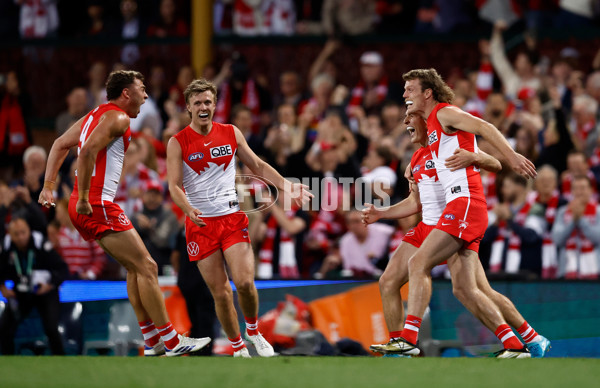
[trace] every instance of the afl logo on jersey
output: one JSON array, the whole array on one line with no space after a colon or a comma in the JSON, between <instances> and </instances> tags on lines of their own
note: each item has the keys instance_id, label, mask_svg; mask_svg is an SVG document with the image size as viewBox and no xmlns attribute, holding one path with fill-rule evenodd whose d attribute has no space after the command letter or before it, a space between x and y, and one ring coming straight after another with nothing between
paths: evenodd
<instances>
[{"instance_id":1,"label":"afl logo on jersey","mask_svg":"<svg viewBox=\"0 0 600 388\"><path fill-rule=\"evenodd\" d=\"M444 218L448 220L454 220L455 218L456 217L452 214L448 214L444 215Z\"/></svg>"},{"instance_id":2,"label":"afl logo on jersey","mask_svg":"<svg viewBox=\"0 0 600 388\"><path fill-rule=\"evenodd\" d=\"M426 170L435 169L435 164L433 160L427 160L425 166L425 168Z\"/></svg>"},{"instance_id":3,"label":"afl logo on jersey","mask_svg":"<svg viewBox=\"0 0 600 388\"><path fill-rule=\"evenodd\" d=\"M216 158L233 155L232 149L230 144L225 145L211 148L210 149L210 154L212 158Z\"/></svg>"},{"instance_id":4,"label":"afl logo on jersey","mask_svg":"<svg viewBox=\"0 0 600 388\"><path fill-rule=\"evenodd\" d=\"M204 157L203 153L199 152L195 153L194 153L188 156L188 160L191 162L197 161L202 159Z\"/></svg>"},{"instance_id":5,"label":"afl logo on jersey","mask_svg":"<svg viewBox=\"0 0 600 388\"><path fill-rule=\"evenodd\" d=\"M432 145L434 143L438 141L437 133L438 132L434 131L432 133L428 135L428 145Z\"/></svg>"},{"instance_id":6,"label":"afl logo on jersey","mask_svg":"<svg viewBox=\"0 0 600 388\"><path fill-rule=\"evenodd\" d=\"M420 165L416 165L413 169L413 173L415 173L419 171L421 167Z\"/></svg>"}]
</instances>

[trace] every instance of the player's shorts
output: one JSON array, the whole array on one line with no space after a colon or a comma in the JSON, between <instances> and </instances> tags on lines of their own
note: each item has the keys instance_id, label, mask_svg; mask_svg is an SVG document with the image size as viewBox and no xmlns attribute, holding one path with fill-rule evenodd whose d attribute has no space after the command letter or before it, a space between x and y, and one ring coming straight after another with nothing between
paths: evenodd
<instances>
[{"instance_id":1,"label":"player's shorts","mask_svg":"<svg viewBox=\"0 0 600 388\"><path fill-rule=\"evenodd\" d=\"M488 225L487 205L485 201L477 200L471 198L461 197L448 203L442 214L435 228L448 233L464 241L463 248L472 250L478 253L480 243Z\"/></svg>"},{"instance_id":2,"label":"player's shorts","mask_svg":"<svg viewBox=\"0 0 600 388\"><path fill-rule=\"evenodd\" d=\"M418 225L410 229L403 237L402 241L410 244L418 248L419 248L425 239L429 234L437 225L428 225L422 222L419 222Z\"/></svg>"},{"instance_id":3,"label":"player's shorts","mask_svg":"<svg viewBox=\"0 0 600 388\"><path fill-rule=\"evenodd\" d=\"M248 228L248 219L245 213L239 211L234 213L222 216L212 217L200 217L207 225L202 227L196 225L186 216L186 234L187 250L190 261L195 261L202 260L218 250L224 251L233 245L238 243L245 242L250 243Z\"/></svg>"},{"instance_id":4,"label":"player's shorts","mask_svg":"<svg viewBox=\"0 0 600 388\"><path fill-rule=\"evenodd\" d=\"M71 196L69 201L68 212L71 220L74 226L81 235L87 241L100 239L108 232L113 231L118 232L133 229L133 225L119 205L108 201L103 201L102 204L92 205L92 215L81 215L76 212L77 197Z\"/></svg>"},{"instance_id":5,"label":"player's shorts","mask_svg":"<svg viewBox=\"0 0 600 388\"><path fill-rule=\"evenodd\" d=\"M420 247L432 230L436 228L436 225L428 225L420 221L419 224L408 231L404 236L402 241L411 244L417 248L421 248ZM446 259L444 262L440 263L440 265L447 264Z\"/></svg>"}]
</instances>

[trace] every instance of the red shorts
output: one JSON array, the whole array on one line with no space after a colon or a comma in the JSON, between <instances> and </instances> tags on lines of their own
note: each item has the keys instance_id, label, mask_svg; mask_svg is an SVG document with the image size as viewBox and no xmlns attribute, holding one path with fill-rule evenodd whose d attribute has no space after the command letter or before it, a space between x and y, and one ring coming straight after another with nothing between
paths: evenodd
<instances>
[{"instance_id":1,"label":"red shorts","mask_svg":"<svg viewBox=\"0 0 600 388\"><path fill-rule=\"evenodd\" d=\"M460 197L447 204L447 205L435 228L464 240L463 248L472 250L478 253L480 242L487 228L488 224L487 205L485 201L476 200L464 197Z\"/></svg>"},{"instance_id":2,"label":"red shorts","mask_svg":"<svg viewBox=\"0 0 600 388\"><path fill-rule=\"evenodd\" d=\"M74 226L81 235L87 241L101 239L108 231L125 231L133 228L132 224L121 208L113 202L105 201L101 204L91 206L93 210L91 215L81 215L76 212L77 197L71 196L68 207L68 212L71 220Z\"/></svg>"},{"instance_id":3,"label":"red shorts","mask_svg":"<svg viewBox=\"0 0 600 388\"><path fill-rule=\"evenodd\" d=\"M408 231L404 236L402 241L410 244L418 248L419 248L430 233L430 232L437 227L434 225L429 225L422 223L424 222L419 222L419 224L413 228ZM443 260L445 261L439 264L440 265L447 264L447 260Z\"/></svg>"},{"instance_id":4,"label":"red shorts","mask_svg":"<svg viewBox=\"0 0 600 388\"><path fill-rule=\"evenodd\" d=\"M186 216L186 234L187 250L190 261L196 261L204 259L219 249L223 251L237 243L244 242L250 243L248 231L248 219L245 213L239 211L235 213L216 217L200 217L207 225L203 227L199 227Z\"/></svg>"}]
</instances>

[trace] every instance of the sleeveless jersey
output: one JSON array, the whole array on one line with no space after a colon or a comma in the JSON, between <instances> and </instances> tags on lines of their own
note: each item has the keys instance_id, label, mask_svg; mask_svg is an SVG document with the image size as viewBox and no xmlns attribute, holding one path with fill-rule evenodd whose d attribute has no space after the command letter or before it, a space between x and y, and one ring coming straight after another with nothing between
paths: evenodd
<instances>
[{"instance_id":1,"label":"sleeveless jersey","mask_svg":"<svg viewBox=\"0 0 600 388\"><path fill-rule=\"evenodd\" d=\"M456 149L461 148L471 152L477 152L477 145L475 135L466 131L458 130L452 134L447 134L443 129L437 117L437 113L440 109L451 105L446 103L438 103L430 114L427 121L429 148L433 157L439 180L442 184L447 204L457 198L464 197L485 201L482 182L478 167L472 166L454 171L452 171L445 166L446 159L453 155Z\"/></svg>"},{"instance_id":2,"label":"sleeveless jersey","mask_svg":"<svg viewBox=\"0 0 600 388\"><path fill-rule=\"evenodd\" d=\"M212 217L230 214L239 211L238 199L235 184L236 171L235 162L235 156L237 149L237 143L233 126L229 124L223 124L212 122L212 129L206 136L198 133L188 126L174 136L181 146L183 163L183 187L189 202L192 206L202 212L202 217Z\"/></svg>"},{"instance_id":3,"label":"sleeveless jersey","mask_svg":"<svg viewBox=\"0 0 600 388\"><path fill-rule=\"evenodd\" d=\"M119 183L123 167L123 160L131 139L131 132L129 126L125 133L120 137L114 139L108 146L101 150L97 155L91 179L89 195L89 202L93 205L101 204L105 201L113 202ZM111 110L125 112L113 103L107 103L99 106L85 116L82 126L78 146L78 155L85 143L97 126L99 121L103 114ZM74 185L73 195L78 195L78 184L77 179Z\"/></svg>"},{"instance_id":4,"label":"sleeveless jersey","mask_svg":"<svg viewBox=\"0 0 600 388\"><path fill-rule=\"evenodd\" d=\"M422 206L422 220L424 224L432 226L436 225L443 212L446 205L446 201L444 195L444 190L438 178L435 165L430 151L428 147L422 147L413 153L410 164L413 176L418 186L420 199Z\"/></svg>"}]
</instances>

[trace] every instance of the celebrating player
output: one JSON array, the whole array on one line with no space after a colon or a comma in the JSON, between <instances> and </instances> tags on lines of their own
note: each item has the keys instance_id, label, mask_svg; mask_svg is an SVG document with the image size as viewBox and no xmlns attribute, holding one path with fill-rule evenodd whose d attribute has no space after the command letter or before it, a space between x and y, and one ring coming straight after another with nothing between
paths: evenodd
<instances>
[{"instance_id":1,"label":"celebrating player","mask_svg":"<svg viewBox=\"0 0 600 388\"><path fill-rule=\"evenodd\" d=\"M215 85L203 79L193 81L184 92L185 101L192 120L191 124L169 140L167 151L167 164L169 188L173 199L186 215L186 239L190 260L195 261L214 298L217 316L234 349L234 357L250 357L241 335L236 311L234 307L232 290L224 264L228 266L237 291L239 304L245 317L246 327L245 337L253 344L260 356L269 357L274 355L273 349L258 330L258 296L254 283L254 258L248 233L248 218L239 208L235 184L235 155L255 174L264 178L302 204L312 196L303 185L289 182L270 166L257 157L249 147L241 131L231 124L221 124L212 121L216 106L217 91Z\"/></svg>"},{"instance_id":2,"label":"celebrating player","mask_svg":"<svg viewBox=\"0 0 600 388\"><path fill-rule=\"evenodd\" d=\"M79 120L54 142L49 155L43 190L39 197L39 203L45 207L56 206L53 192L59 168L72 147L78 145L77 177L68 207L69 215L78 232L87 240L97 240L101 247L127 269L127 291L145 340L145 355L150 356L166 355L175 356L200 350L212 340L208 337L197 339L184 337L176 332L169 320L158 281L157 265L148 252L140 237L121 208L113 201L123 168L123 159L131 138L130 119L136 117L147 96L141 73L133 71L115 71L109 75L106 86L108 103L99 106Z\"/></svg>"},{"instance_id":3,"label":"celebrating player","mask_svg":"<svg viewBox=\"0 0 600 388\"><path fill-rule=\"evenodd\" d=\"M437 177L435 166L427 144L427 129L425 121L417 114L408 114L405 120L412 143L422 145L413 155L408 170L412 172L416 187L407 199L387 209L378 209L369 204L363 211L363 222L368 225L382 218L403 218L422 211L422 221L405 235L402 243L394 253L379 282L385 318L390 332L390 340L387 344L372 345L371 350L383 353L395 353L397 340L401 335L400 329L403 311L400 289L409 279L408 260L415 253L429 233L436 226L446 205L446 201L443 188ZM492 289L477 258L470 255L460 259L455 253L447 262L452 278L454 293L464 306L475 314L488 312L473 308L472 303L477 300L475 293L484 293L497 306L505 320L521 334L533 357L543 357L550 344L548 340L535 332L524 319L509 299ZM497 171L502 167L497 160L482 152L474 153L458 148L453 155L447 159L446 164L453 171L473 165L492 171ZM463 282L462 278L470 274L461 272L475 269L476 283ZM483 322L491 322L487 317L475 315ZM473 263L464 263L469 260L477 260Z\"/></svg>"},{"instance_id":4,"label":"celebrating player","mask_svg":"<svg viewBox=\"0 0 600 388\"><path fill-rule=\"evenodd\" d=\"M416 69L404 74L405 86L404 96L407 106L407 113L417 113L427 120L428 143L439 179L443 187L446 200L446 206L437 224L414 255L409 259L409 276L408 317L397 343L397 353L419 353L416 344L421 321L431 297L431 268L458 252L460 263L471 267L464 271L467 276L461 277L460 282L471 288L476 288L476 270L473 266L477 256L480 242L487 226L487 207L478 168L473 166L453 171L446 166L446 161L459 147L474 153L477 149L475 135L480 135L491 144L495 145L511 168L525 177L536 177L534 164L514 151L507 141L493 125L469 114L450 104L455 95L434 69ZM472 312L477 316L487 317L486 327L491 328L502 342L505 349L498 354L499 358L530 357L529 352L517 338L487 295L477 291L472 302Z\"/></svg>"}]
</instances>

